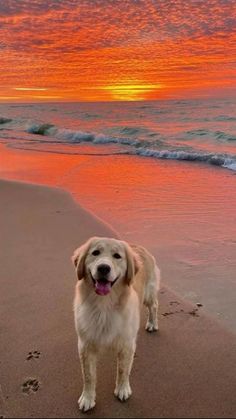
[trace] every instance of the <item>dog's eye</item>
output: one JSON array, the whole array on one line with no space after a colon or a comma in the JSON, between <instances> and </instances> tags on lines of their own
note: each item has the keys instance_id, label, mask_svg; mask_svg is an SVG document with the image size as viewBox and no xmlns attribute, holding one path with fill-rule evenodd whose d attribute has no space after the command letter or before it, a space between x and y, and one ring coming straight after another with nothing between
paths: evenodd
<instances>
[{"instance_id":1,"label":"dog's eye","mask_svg":"<svg viewBox=\"0 0 236 419\"><path fill-rule=\"evenodd\" d=\"M98 250L94 250L92 253L93 256L98 256L100 253L100 251Z\"/></svg>"},{"instance_id":2,"label":"dog's eye","mask_svg":"<svg viewBox=\"0 0 236 419\"><path fill-rule=\"evenodd\" d=\"M121 259L121 255L118 253L116 253L112 256L117 259Z\"/></svg>"}]
</instances>

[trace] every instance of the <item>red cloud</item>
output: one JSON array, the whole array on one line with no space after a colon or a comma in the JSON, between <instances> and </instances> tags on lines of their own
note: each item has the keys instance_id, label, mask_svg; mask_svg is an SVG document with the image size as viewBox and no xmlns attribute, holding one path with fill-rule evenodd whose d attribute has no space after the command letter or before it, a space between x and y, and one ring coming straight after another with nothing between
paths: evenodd
<instances>
[{"instance_id":1,"label":"red cloud","mask_svg":"<svg viewBox=\"0 0 236 419\"><path fill-rule=\"evenodd\" d=\"M236 3L232 1L217 0L201 1L161 0L154 2L150 0L136 2L130 1L115 2L107 0L82 1L66 0L39 1L11 0L5 5L0 5L0 36L1 84L2 96L12 96L12 88L37 86L47 88L47 97L59 95L63 100L111 100L115 97L110 86L129 86L132 98L132 86L139 86L145 98L173 97L178 95L198 94L202 91L210 93L218 88L219 92L230 87L235 87L235 75L236 65L233 59L236 55L236 36L233 30L235 23L233 18L236 14ZM29 100L31 96L30 91L21 95L21 100ZM153 85L153 89L141 89L143 85ZM139 98L135 93L133 98Z\"/></svg>"}]
</instances>

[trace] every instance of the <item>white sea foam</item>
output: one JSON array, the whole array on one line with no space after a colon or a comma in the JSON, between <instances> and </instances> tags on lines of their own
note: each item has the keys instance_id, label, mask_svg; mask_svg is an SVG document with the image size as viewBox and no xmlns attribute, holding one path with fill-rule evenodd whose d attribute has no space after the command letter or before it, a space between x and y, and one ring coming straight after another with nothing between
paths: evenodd
<instances>
[{"instance_id":1,"label":"white sea foam","mask_svg":"<svg viewBox=\"0 0 236 419\"><path fill-rule=\"evenodd\" d=\"M214 153L192 152L188 152L181 150L157 150L145 148L139 148L135 150L135 154L146 157L152 157L161 159L180 160L191 161L204 162L210 164L227 168L232 170L236 170L236 155L234 158L226 155L218 154Z\"/></svg>"},{"instance_id":2,"label":"white sea foam","mask_svg":"<svg viewBox=\"0 0 236 419\"><path fill-rule=\"evenodd\" d=\"M224 167L231 170L236 171L236 158L235 160L231 159L226 159L224 165L223 163L223 167Z\"/></svg>"},{"instance_id":3,"label":"white sea foam","mask_svg":"<svg viewBox=\"0 0 236 419\"><path fill-rule=\"evenodd\" d=\"M16 146L19 141L21 148L25 146L46 150L46 144L51 144L56 152L65 152L64 144L72 145L69 152L82 153L79 143L87 143L99 147L99 144L107 147L107 154L112 153L112 145L114 145L117 152L149 158L195 162L216 165L236 171L235 102L199 101L164 101L130 105L118 104L103 104L98 107L93 104L65 104L41 105L11 105L0 108L0 124L1 138L11 146ZM45 114L48 119L45 123Z\"/></svg>"},{"instance_id":4,"label":"white sea foam","mask_svg":"<svg viewBox=\"0 0 236 419\"><path fill-rule=\"evenodd\" d=\"M54 137L61 142L76 144L84 142L89 142L93 144L115 144L129 146L130 148L127 153L131 155L135 155L160 159L201 162L224 167L232 170L236 170L236 156L231 156L226 154L212 153L208 153L194 150L194 149L189 150L175 149L157 149L160 144L159 142L147 143L135 139L120 137L110 137L103 134L99 134L67 129L58 128L50 124L34 124L29 127L27 131L34 134L50 136ZM155 148L148 147L151 143Z\"/></svg>"},{"instance_id":5,"label":"white sea foam","mask_svg":"<svg viewBox=\"0 0 236 419\"><path fill-rule=\"evenodd\" d=\"M29 125L26 131L29 133L38 135L55 137L63 142L63 141L67 143L72 143L91 142L95 144L118 144L123 145L136 146L140 145L140 141L135 139L114 137L105 136L104 134L100 133L86 132L79 130L72 130L68 129L58 128L51 124L44 123L42 124L33 124Z\"/></svg>"}]
</instances>

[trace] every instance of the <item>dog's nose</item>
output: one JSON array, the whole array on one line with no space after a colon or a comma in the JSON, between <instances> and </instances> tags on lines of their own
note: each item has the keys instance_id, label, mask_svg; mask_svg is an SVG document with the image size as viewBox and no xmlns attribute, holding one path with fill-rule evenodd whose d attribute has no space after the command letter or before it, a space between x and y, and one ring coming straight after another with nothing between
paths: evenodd
<instances>
[{"instance_id":1,"label":"dog's nose","mask_svg":"<svg viewBox=\"0 0 236 419\"><path fill-rule=\"evenodd\" d=\"M105 264L100 264L99 266L98 264L97 270L99 274L103 275L107 275L109 272L110 274L111 268L109 265Z\"/></svg>"}]
</instances>

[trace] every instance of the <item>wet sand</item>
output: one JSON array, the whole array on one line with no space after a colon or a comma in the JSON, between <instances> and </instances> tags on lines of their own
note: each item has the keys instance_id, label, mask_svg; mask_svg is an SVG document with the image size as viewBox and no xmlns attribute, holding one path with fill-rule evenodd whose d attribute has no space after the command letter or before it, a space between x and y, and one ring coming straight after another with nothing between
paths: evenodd
<instances>
[{"instance_id":1,"label":"wet sand","mask_svg":"<svg viewBox=\"0 0 236 419\"><path fill-rule=\"evenodd\" d=\"M114 236L115 232L76 204L68 193L56 188L50 188L17 182L0 181L1 214L0 219L1 240L0 245L0 277L1 283L0 306L1 315L0 368L1 372L0 403L0 417L85 417L78 409L77 401L82 385L73 319L72 306L75 278L75 274L70 259L74 249L92 235ZM115 382L115 360L109 355L102 358L99 364L98 377L97 406L87 416L100 417L236 417L236 337L204 313L204 308L182 300L168 288L162 285L160 293L160 333L150 335L144 331L145 315L144 311L131 380L133 395L127 403L121 403L114 398L113 389Z\"/></svg>"},{"instance_id":2,"label":"wet sand","mask_svg":"<svg viewBox=\"0 0 236 419\"><path fill-rule=\"evenodd\" d=\"M106 147L80 144L79 149L80 154L73 155L61 154L57 152L27 151L6 147L0 144L0 178L24 181L60 187L70 192L78 203L107 222L127 240L144 245L155 255L162 270L163 282L181 296L195 304L199 302L203 304L204 310L216 319L221 321L223 325L236 333L235 297L236 293L236 186L234 173L224 169L197 163L166 161L122 155L118 156L97 156L97 152L106 151Z\"/></svg>"}]
</instances>

